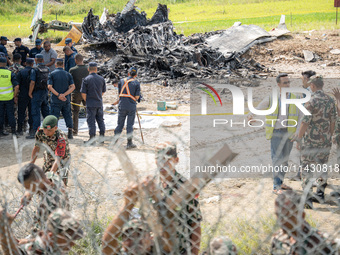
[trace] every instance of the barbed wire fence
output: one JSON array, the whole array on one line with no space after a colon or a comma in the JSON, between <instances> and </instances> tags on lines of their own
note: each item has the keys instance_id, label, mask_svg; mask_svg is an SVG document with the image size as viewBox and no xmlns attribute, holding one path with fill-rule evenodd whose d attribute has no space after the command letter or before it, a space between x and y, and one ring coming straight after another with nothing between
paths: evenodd
<instances>
[{"instance_id":1,"label":"barbed wire fence","mask_svg":"<svg viewBox=\"0 0 340 255\"><path fill-rule=\"evenodd\" d=\"M121 149L124 136L115 144L112 137L105 137L103 146L99 137L92 146L77 146L77 151L72 150L72 160L69 176L69 183L66 189L70 206L65 209L70 211L79 221L84 233L82 238L76 241L70 254L101 254L103 248L111 254L271 254L272 248L272 235L282 228L285 234L299 233L295 240L309 240L310 252L296 254L336 254L336 238L340 237L339 201L328 195L331 190L340 190L339 174L329 175L327 196L324 204L316 205L313 210L303 210L303 202L307 195L301 188L300 182L290 181L299 198L291 194L279 198L271 192L272 179L268 178L217 178L189 178L190 161L189 159L190 141L189 133L177 132L171 128L161 128L162 137L127 153ZM266 164L270 161L269 145L263 142L263 130L247 132L227 130L231 135L223 141L217 139L212 149L215 153L225 144L239 154L231 163L237 165L254 161ZM25 206L13 222L11 227L13 235L17 239L32 237L37 208L41 203L41 198L44 194L34 195L29 205ZM24 188L14 177L13 180L0 180L0 206L12 215L20 206L20 201L24 193ZM166 170L167 155L159 155L160 166L155 165L154 145L165 140L177 143L179 163L176 167L176 173ZM30 144L14 141L17 162L22 165L22 148ZM328 237L314 236L316 232L299 232L306 226L328 233ZM299 164L298 152L293 149L290 159L290 165ZM336 164L336 148L333 148L329 162L332 166ZM15 177L20 169L13 169ZM106 149L96 154L99 148ZM302 211L306 211L306 216L302 216ZM296 251L305 247L295 247ZM334 253L327 248L333 247ZM106 240L102 245L103 235ZM4 237L9 238L7 231ZM17 254L13 251L7 254Z\"/></svg>"}]
</instances>

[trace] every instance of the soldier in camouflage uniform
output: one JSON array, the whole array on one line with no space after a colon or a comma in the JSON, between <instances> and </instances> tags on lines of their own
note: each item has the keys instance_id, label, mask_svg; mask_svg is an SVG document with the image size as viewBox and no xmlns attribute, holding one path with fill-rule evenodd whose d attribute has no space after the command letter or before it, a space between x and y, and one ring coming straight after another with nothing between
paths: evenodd
<instances>
[{"instance_id":1,"label":"soldier in camouflage uniform","mask_svg":"<svg viewBox=\"0 0 340 255\"><path fill-rule=\"evenodd\" d=\"M11 230L10 226L13 221L14 216L10 215L2 210L0 210L0 235L1 245L5 254L35 255L39 254L46 255L67 255L75 243L74 241L81 239L83 235L83 232L76 218L68 212L61 209L57 209L50 214L48 218L47 223L43 231L39 232L34 239L30 240L20 239L22 240L16 240Z\"/></svg>"},{"instance_id":2,"label":"soldier in camouflage uniform","mask_svg":"<svg viewBox=\"0 0 340 255\"><path fill-rule=\"evenodd\" d=\"M300 195L293 191L287 191L278 196L275 202L275 213L277 217L277 223L280 228L281 229L272 236L271 245L271 255L307 255L311 254L316 255L338 255L340 251L340 239L330 239L327 235L312 227L305 220L305 213L303 209L304 205L302 204Z\"/></svg>"},{"instance_id":3,"label":"soldier in camouflage uniform","mask_svg":"<svg viewBox=\"0 0 340 255\"><path fill-rule=\"evenodd\" d=\"M202 217L197 194L195 198L184 205L183 209L180 204L176 209L176 215L175 213L176 223L177 237L179 241L179 254L187 254L190 249L192 254L198 254L200 245L201 231L200 222L202 221ZM178 162L176 143L165 142L156 146L156 163L160 173L160 184L164 196L172 196L180 187L183 184L187 181L181 174L176 171L175 166Z\"/></svg>"},{"instance_id":4,"label":"soldier in camouflage uniform","mask_svg":"<svg viewBox=\"0 0 340 255\"><path fill-rule=\"evenodd\" d=\"M297 141L298 141L298 147L301 151L302 182L303 188L309 189L305 207L311 209L313 205L313 201L318 202L322 202L324 199L324 191L327 185L327 164L332 143L332 135L334 131L336 116L336 109L334 101L332 98L324 93L323 88L324 83L322 76L312 76L309 81L311 90L313 91L310 101L305 104L305 108L312 114L303 117ZM317 193L312 195L313 172L317 173ZM301 148L300 148L300 144L303 137L303 139Z\"/></svg>"},{"instance_id":5,"label":"soldier in camouflage uniform","mask_svg":"<svg viewBox=\"0 0 340 255\"><path fill-rule=\"evenodd\" d=\"M154 244L154 240L148 225L143 219L131 219L131 212L138 200L139 194L139 184L131 184L124 190L124 204L121 210L114 218L104 233L102 241L102 254L108 255L117 254L125 255L129 254L133 255L137 254L142 255L148 255L157 254ZM162 245L159 248L167 254L170 250L168 238L165 230L162 237L168 241L159 240Z\"/></svg>"},{"instance_id":6,"label":"soldier in camouflage uniform","mask_svg":"<svg viewBox=\"0 0 340 255\"><path fill-rule=\"evenodd\" d=\"M340 92L339 88L335 88L334 90L333 88L333 95L334 95L336 99L337 109L337 119L335 129L334 140L333 140L337 147L337 163L336 161L337 167L340 167ZM339 207L340 205L340 190L336 190L338 191L331 192L331 195L337 198Z\"/></svg>"},{"instance_id":7,"label":"soldier in camouflage uniform","mask_svg":"<svg viewBox=\"0 0 340 255\"><path fill-rule=\"evenodd\" d=\"M46 150L44 152L44 163L43 168L44 172L58 173L61 177L66 185L67 185L70 160L71 155L70 154L69 144L67 136L57 127L58 120L54 115L49 115L44 119L43 123L42 128L39 128L35 135L35 145L32 152L31 161L33 163L35 162L37 153L40 151L40 146L43 144Z\"/></svg>"},{"instance_id":8,"label":"soldier in camouflage uniform","mask_svg":"<svg viewBox=\"0 0 340 255\"><path fill-rule=\"evenodd\" d=\"M9 70L15 74L17 75L19 71L24 69L24 65L23 67L20 63L21 63L21 55L17 53L13 55L13 65L12 65L7 69Z\"/></svg>"},{"instance_id":9,"label":"soldier in camouflage uniform","mask_svg":"<svg viewBox=\"0 0 340 255\"><path fill-rule=\"evenodd\" d=\"M38 203L36 215L34 216L34 220L33 233L40 229L43 229L50 213L58 208L62 208L64 209L69 208L68 200L64 185L59 176L57 175L52 176L52 173L47 173L51 176L47 177L41 168L31 162L22 167L19 172L18 177L18 181L24 186L26 190L22 199L21 200L21 204L25 206L29 203L32 198L34 194L38 194L40 199ZM53 182L49 180L50 178Z\"/></svg>"}]
</instances>

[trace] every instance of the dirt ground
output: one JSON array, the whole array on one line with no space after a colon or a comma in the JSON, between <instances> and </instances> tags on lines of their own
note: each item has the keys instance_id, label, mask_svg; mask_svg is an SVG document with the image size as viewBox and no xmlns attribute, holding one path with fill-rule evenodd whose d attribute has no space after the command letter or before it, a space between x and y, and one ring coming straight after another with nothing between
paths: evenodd
<instances>
[{"instance_id":1,"label":"dirt ground","mask_svg":"<svg viewBox=\"0 0 340 255\"><path fill-rule=\"evenodd\" d=\"M72 157L72 172L69 185L72 207L80 217L90 219L96 216L101 217L114 215L122 202L122 194L128 179L108 141L103 145L85 147L83 141L88 139L88 133L81 133L70 141ZM260 223L263 218L275 219L274 212L274 202L276 195L272 194L272 178L257 178L255 179L218 179L209 184L200 194L201 208L203 214L204 226L208 228L218 223L222 224L223 233L235 237L243 237L242 229L235 230L235 222L242 220L249 221L249 226L254 226L255 232L268 242L268 238ZM270 75L275 76L277 72L288 72L293 78L299 78L302 71L313 70L327 78L340 78L339 55L330 54L330 49L340 49L339 31L314 31L307 32L295 33L272 42L256 46L249 52L250 56L260 63L276 71ZM179 145L179 153L180 161L177 169L187 177L189 167L190 117L178 117L181 123L180 127L162 127L158 129L143 129L145 144L141 143L139 130L135 129L134 135L138 148L127 152L140 176L153 175L155 167L153 145L163 141L177 141ZM8 198L13 201L17 200L18 206L23 190L16 182L16 176L20 166L29 162L31 152L34 142L19 136L17 143L19 149L15 149L13 138L0 138L0 173L1 187L7 191ZM141 89L145 100L138 105L138 109L156 111L156 102L160 100L177 102L178 110L169 110L163 113L190 113L190 99L189 90L179 90L174 87L163 87L158 84L142 84ZM270 163L270 146L262 130L251 135L246 135L242 138L229 141L229 146L240 154L233 163L238 164L251 164L257 157L261 157L265 163ZM327 204L315 204L315 210L307 210L307 215L322 230L339 237L340 220L339 215L340 211L328 195L332 191L327 189ZM303 49L314 51L322 59L312 63L302 62L294 57L303 58ZM104 103L111 103L117 97L113 89L104 95ZM300 192L302 190L300 181L294 181L286 178L285 183ZM255 96L258 101L266 92L266 88L257 87L255 91ZM294 148L291 154L291 163L296 163L298 159L298 151ZM339 188L340 180L332 178L328 181ZM335 148L333 148L330 163L335 163ZM62 47L53 46L62 57ZM248 149L244 150L240 139L248 144ZM42 165L42 155L37 160L37 165ZM106 136L113 137L113 131L107 131ZM86 53L82 46L77 46L81 53ZM330 92L332 86L325 86L326 92ZM122 139L124 146L126 141ZM243 133L239 130L238 135ZM234 233L229 232L232 228Z\"/></svg>"}]
</instances>

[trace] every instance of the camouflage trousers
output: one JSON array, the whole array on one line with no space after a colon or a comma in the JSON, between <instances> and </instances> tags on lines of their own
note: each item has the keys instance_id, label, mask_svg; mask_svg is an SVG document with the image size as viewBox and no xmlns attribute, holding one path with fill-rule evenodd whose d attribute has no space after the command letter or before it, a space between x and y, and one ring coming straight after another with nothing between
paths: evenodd
<instances>
[{"instance_id":1,"label":"camouflage trousers","mask_svg":"<svg viewBox=\"0 0 340 255\"><path fill-rule=\"evenodd\" d=\"M317 196L324 197L324 191L327 185L328 167L327 163L329 158L331 148L309 148L303 147L301 153L302 180L302 186L305 192L307 191L304 189L310 189L306 192L308 192L307 199L313 196L312 191L313 183L316 182L317 188Z\"/></svg>"}]
</instances>

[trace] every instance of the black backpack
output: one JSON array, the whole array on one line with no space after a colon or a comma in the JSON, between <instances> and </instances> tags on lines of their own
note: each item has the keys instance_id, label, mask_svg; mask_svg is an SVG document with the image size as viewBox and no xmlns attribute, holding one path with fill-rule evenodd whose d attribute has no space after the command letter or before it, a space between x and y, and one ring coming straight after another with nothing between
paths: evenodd
<instances>
[{"instance_id":1,"label":"black backpack","mask_svg":"<svg viewBox=\"0 0 340 255\"><path fill-rule=\"evenodd\" d=\"M49 74L49 69L47 66L43 65L38 65L35 69L36 75L35 90L38 90L47 89L48 78Z\"/></svg>"}]
</instances>

